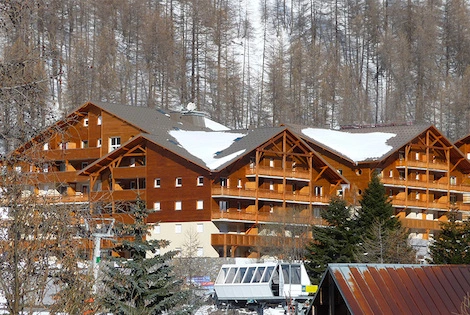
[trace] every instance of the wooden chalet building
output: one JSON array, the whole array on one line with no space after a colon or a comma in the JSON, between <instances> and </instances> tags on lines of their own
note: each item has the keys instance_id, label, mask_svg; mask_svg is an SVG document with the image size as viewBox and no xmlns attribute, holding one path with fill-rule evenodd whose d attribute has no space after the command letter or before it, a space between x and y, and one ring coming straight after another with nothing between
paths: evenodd
<instances>
[{"instance_id":1,"label":"wooden chalet building","mask_svg":"<svg viewBox=\"0 0 470 315\"><path fill-rule=\"evenodd\" d=\"M450 209L459 210L459 219L468 218L470 211L470 164L465 154L449 141L441 132L431 125L401 125L364 128L354 128L335 131L296 126L289 126L331 165L349 181L350 185L344 196L351 204L358 205L362 193L367 186L373 172L378 171L397 215L404 226L408 228L415 237L426 240L440 229L439 221L447 221L447 214Z\"/></svg>"},{"instance_id":2,"label":"wooden chalet building","mask_svg":"<svg viewBox=\"0 0 470 315\"><path fill-rule=\"evenodd\" d=\"M133 220L128 214L129 207L140 197L153 212L148 219L154 226L151 237L172 241L168 250L178 249L184 251L189 242L200 256L258 257L265 254L288 255L286 248L302 248L310 238L310 224L322 224L320 209L327 206L332 196L341 196L356 207L374 171L379 171L397 215L416 237L425 240L439 228L439 221L446 221L449 209L457 208L465 218L470 210L470 162L461 150L446 138L434 126L424 125L360 128L337 131L292 125L248 130L231 130L194 111L169 112L148 108L96 102L87 102L11 154L28 157L16 167L28 174L30 185L24 193L40 195L51 202L83 204L94 217L111 217L121 221Z\"/></svg>"},{"instance_id":3,"label":"wooden chalet building","mask_svg":"<svg viewBox=\"0 0 470 315\"><path fill-rule=\"evenodd\" d=\"M51 202L80 203L89 208L92 216L99 217L112 217L123 222L133 219L126 213L138 197L153 211L148 221L155 224L151 237L171 240L170 249L183 249L191 233L197 234L197 254L203 256L227 256L256 257L276 248L284 253L286 246L302 248L310 238L310 224L321 224L320 209L328 204L331 196L339 194L349 183L308 145L286 127L232 131L209 120L196 112L180 112L170 113L148 108L88 102L17 150L13 154L31 157L18 166L29 175L31 184L25 193L42 195ZM224 130L216 132L206 126L219 128Z\"/></svg>"}]
</instances>

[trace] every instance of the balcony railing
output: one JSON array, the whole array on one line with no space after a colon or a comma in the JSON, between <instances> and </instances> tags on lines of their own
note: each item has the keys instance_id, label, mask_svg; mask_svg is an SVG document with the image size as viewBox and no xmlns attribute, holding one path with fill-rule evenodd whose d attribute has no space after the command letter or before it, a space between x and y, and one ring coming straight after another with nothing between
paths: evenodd
<instances>
[{"instance_id":1,"label":"balcony railing","mask_svg":"<svg viewBox=\"0 0 470 315\"><path fill-rule=\"evenodd\" d=\"M285 211L283 214L281 211L271 212L266 212L250 213L242 211L229 211L231 212L216 210L212 212L212 220L218 220L222 219L232 221L266 222L268 223L271 222L278 224L297 224L320 225L327 225L326 221L320 218L317 218L312 215L310 215L307 209L300 212L295 213L292 211Z\"/></svg>"},{"instance_id":2,"label":"balcony railing","mask_svg":"<svg viewBox=\"0 0 470 315\"><path fill-rule=\"evenodd\" d=\"M131 166L127 167L118 167L113 169L113 175L115 179L138 178L144 178L146 175L146 167L144 166L129 167Z\"/></svg>"},{"instance_id":3,"label":"balcony railing","mask_svg":"<svg viewBox=\"0 0 470 315\"><path fill-rule=\"evenodd\" d=\"M86 148L68 149L60 149L44 150L44 158L47 160L78 160L97 159L101 157L100 152L101 148L95 147L90 148Z\"/></svg>"},{"instance_id":4,"label":"balcony railing","mask_svg":"<svg viewBox=\"0 0 470 315\"><path fill-rule=\"evenodd\" d=\"M277 236L251 235L249 234L211 234L211 246L229 246L252 247L272 247L283 248L281 247L289 248L293 247L298 248L303 248L311 239L306 237L302 238L293 238Z\"/></svg>"},{"instance_id":5,"label":"balcony railing","mask_svg":"<svg viewBox=\"0 0 470 315\"><path fill-rule=\"evenodd\" d=\"M264 199L276 201L277 200L285 200L288 202L297 202L310 203L328 204L330 200L330 196L317 196L305 194L302 194L298 192L287 191L283 192L279 192L275 190L258 189L258 199ZM222 196L239 197L239 198L254 199L256 198L256 189L251 190L240 188L230 188L218 186L212 186L212 197Z\"/></svg>"},{"instance_id":6,"label":"balcony railing","mask_svg":"<svg viewBox=\"0 0 470 315\"><path fill-rule=\"evenodd\" d=\"M410 199L405 200L397 199L391 199L393 207L404 207L404 208L408 207L412 208L429 209L435 209L447 211L454 208L458 209L462 211L470 211L470 204L459 202L451 203L447 202L431 201L425 201Z\"/></svg>"},{"instance_id":7,"label":"balcony railing","mask_svg":"<svg viewBox=\"0 0 470 315\"><path fill-rule=\"evenodd\" d=\"M427 162L411 160L406 161L404 160L399 160L397 161L396 162L396 166L399 167L404 167L420 169L426 169L442 171L447 171L449 168L446 162L434 161Z\"/></svg>"},{"instance_id":8,"label":"balcony railing","mask_svg":"<svg viewBox=\"0 0 470 315\"><path fill-rule=\"evenodd\" d=\"M284 176L288 179L297 179L305 181L306 180L310 180L310 175L308 171L299 168L295 169L286 169L286 170L279 168L259 166L257 168L246 166L246 175L256 175L256 172L258 172L258 175L262 177L264 176L271 177L284 177Z\"/></svg>"},{"instance_id":9,"label":"balcony railing","mask_svg":"<svg viewBox=\"0 0 470 315\"><path fill-rule=\"evenodd\" d=\"M32 184L43 183L64 183L85 182L89 179L87 176L79 176L77 171L55 171L53 172L34 172L28 173L28 179Z\"/></svg>"},{"instance_id":10,"label":"balcony railing","mask_svg":"<svg viewBox=\"0 0 470 315\"><path fill-rule=\"evenodd\" d=\"M381 180L385 186L395 186L402 187L404 186L421 189L427 189L441 191L447 191L470 192L470 185L463 184L457 185L442 183L435 181L431 182L429 181L409 180L383 177Z\"/></svg>"},{"instance_id":11,"label":"balcony railing","mask_svg":"<svg viewBox=\"0 0 470 315\"><path fill-rule=\"evenodd\" d=\"M126 190L122 190L104 191L90 192L90 200L93 202L101 201L105 202L118 201L135 201L140 195L140 199L145 200L145 193L146 195L145 189L137 190L131 189Z\"/></svg>"},{"instance_id":12,"label":"balcony railing","mask_svg":"<svg viewBox=\"0 0 470 315\"><path fill-rule=\"evenodd\" d=\"M403 226L407 228L419 229L424 230L440 230L440 221L429 220L417 219L412 219L402 218L400 217L399 219Z\"/></svg>"}]
</instances>

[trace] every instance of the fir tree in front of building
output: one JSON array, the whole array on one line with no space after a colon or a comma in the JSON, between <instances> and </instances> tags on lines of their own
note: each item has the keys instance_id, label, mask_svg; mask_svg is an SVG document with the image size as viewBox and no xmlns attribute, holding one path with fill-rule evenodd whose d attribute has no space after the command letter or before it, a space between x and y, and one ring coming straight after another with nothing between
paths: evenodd
<instances>
[{"instance_id":1,"label":"fir tree in front of building","mask_svg":"<svg viewBox=\"0 0 470 315\"><path fill-rule=\"evenodd\" d=\"M181 281L175 278L172 270L171 261L176 252L169 252L162 255L156 254L158 249L167 245L168 241L154 240L145 240L151 226L147 225L146 221L149 211L142 200L138 199L132 213L135 220L133 224L123 224L120 228L120 234L133 237L132 241L123 241L113 249L117 252L129 254L130 260L122 257L112 259L103 269L103 293L100 299L100 305L109 312L119 315L138 315L170 313L184 313L181 308L184 303L187 291L181 291ZM176 308L181 311L176 312Z\"/></svg>"},{"instance_id":2,"label":"fir tree in front of building","mask_svg":"<svg viewBox=\"0 0 470 315\"><path fill-rule=\"evenodd\" d=\"M354 256L354 248L357 242L357 236L355 235L353 227L354 223L351 217L351 209L347 205L345 200L339 198L331 199L329 206L321 214L327 225L323 226L312 226L313 240L307 246L307 262L306 267L314 283L318 283L320 280L329 263L346 263L353 262Z\"/></svg>"},{"instance_id":3,"label":"fir tree in front of building","mask_svg":"<svg viewBox=\"0 0 470 315\"><path fill-rule=\"evenodd\" d=\"M400 227L400 223L394 215L393 207L386 193L385 188L381 182L377 172L373 172L372 177L367 187L363 193L360 202L360 207L357 211L355 220L359 235L373 235L371 229L375 222L381 222L383 228L393 230Z\"/></svg>"},{"instance_id":4,"label":"fir tree in front of building","mask_svg":"<svg viewBox=\"0 0 470 315\"><path fill-rule=\"evenodd\" d=\"M457 210L451 210L448 214L449 221L441 223L441 231L439 232L430 246L431 263L436 264L470 264L470 223L468 220L460 221L457 220L459 214Z\"/></svg>"}]
</instances>

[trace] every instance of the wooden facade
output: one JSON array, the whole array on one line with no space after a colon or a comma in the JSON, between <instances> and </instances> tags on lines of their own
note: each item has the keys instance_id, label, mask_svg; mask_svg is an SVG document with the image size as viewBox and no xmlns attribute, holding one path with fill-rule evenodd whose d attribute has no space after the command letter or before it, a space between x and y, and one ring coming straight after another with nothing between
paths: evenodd
<instances>
[{"instance_id":1,"label":"wooden facade","mask_svg":"<svg viewBox=\"0 0 470 315\"><path fill-rule=\"evenodd\" d=\"M152 109L100 103L86 103L71 114L14 152L17 156L30 156L18 164L29 176L28 194L40 194L54 202L71 202L89 205L90 215L123 218L137 198L144 200L148 208L154 210L149 217L149 223L206 222L214 224L218 231L210 236L212 246L220 256L260 256L270 247L289 246L302 247L311 238L309 226L313 224L327 224L321 220L320 210L326 207L333 196L340 196L356 207L374 171L379 171L397 215L408 229L425 239L439 228L439 222L447 220L446 213L453 208L458 208L464 218L470 210L470 163L463 152L467 145L462 141L460 150L446 139L436 128L429 126L398 143L384 156L374 160L353 161L303 134L299 129L288 126L246 131L244 137L233 142L243 153L229 160L219 168L211 168L198 158L193 156L170 136L168 130L211 131L204 126L193 124L188 118Z\"/></svg>"}]
</instances>

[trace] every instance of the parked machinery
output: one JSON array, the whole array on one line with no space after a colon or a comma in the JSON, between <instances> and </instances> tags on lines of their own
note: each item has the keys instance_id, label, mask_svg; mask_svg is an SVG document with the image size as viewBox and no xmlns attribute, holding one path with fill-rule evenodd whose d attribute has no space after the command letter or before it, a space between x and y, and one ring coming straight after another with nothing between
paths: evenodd
<instances>
[{"instance_id":1,"label":"parked machinery","mask_svg":"<svg viewBox=\"0 0 470 315\"><path fill-rule=\"evenodd\" d=\"M307 314L311 312L310 307L313 296L309 295L309 291L312 292L312 287L303 263L271 262L264 263L248 264L226 264L222 266L214 285L217 303L219 307L224 307L228 308L232 307L256 309L259 314L262 314L264 309L269 308L283 308L287 314Z\"/></svg>"}]
</instances>

